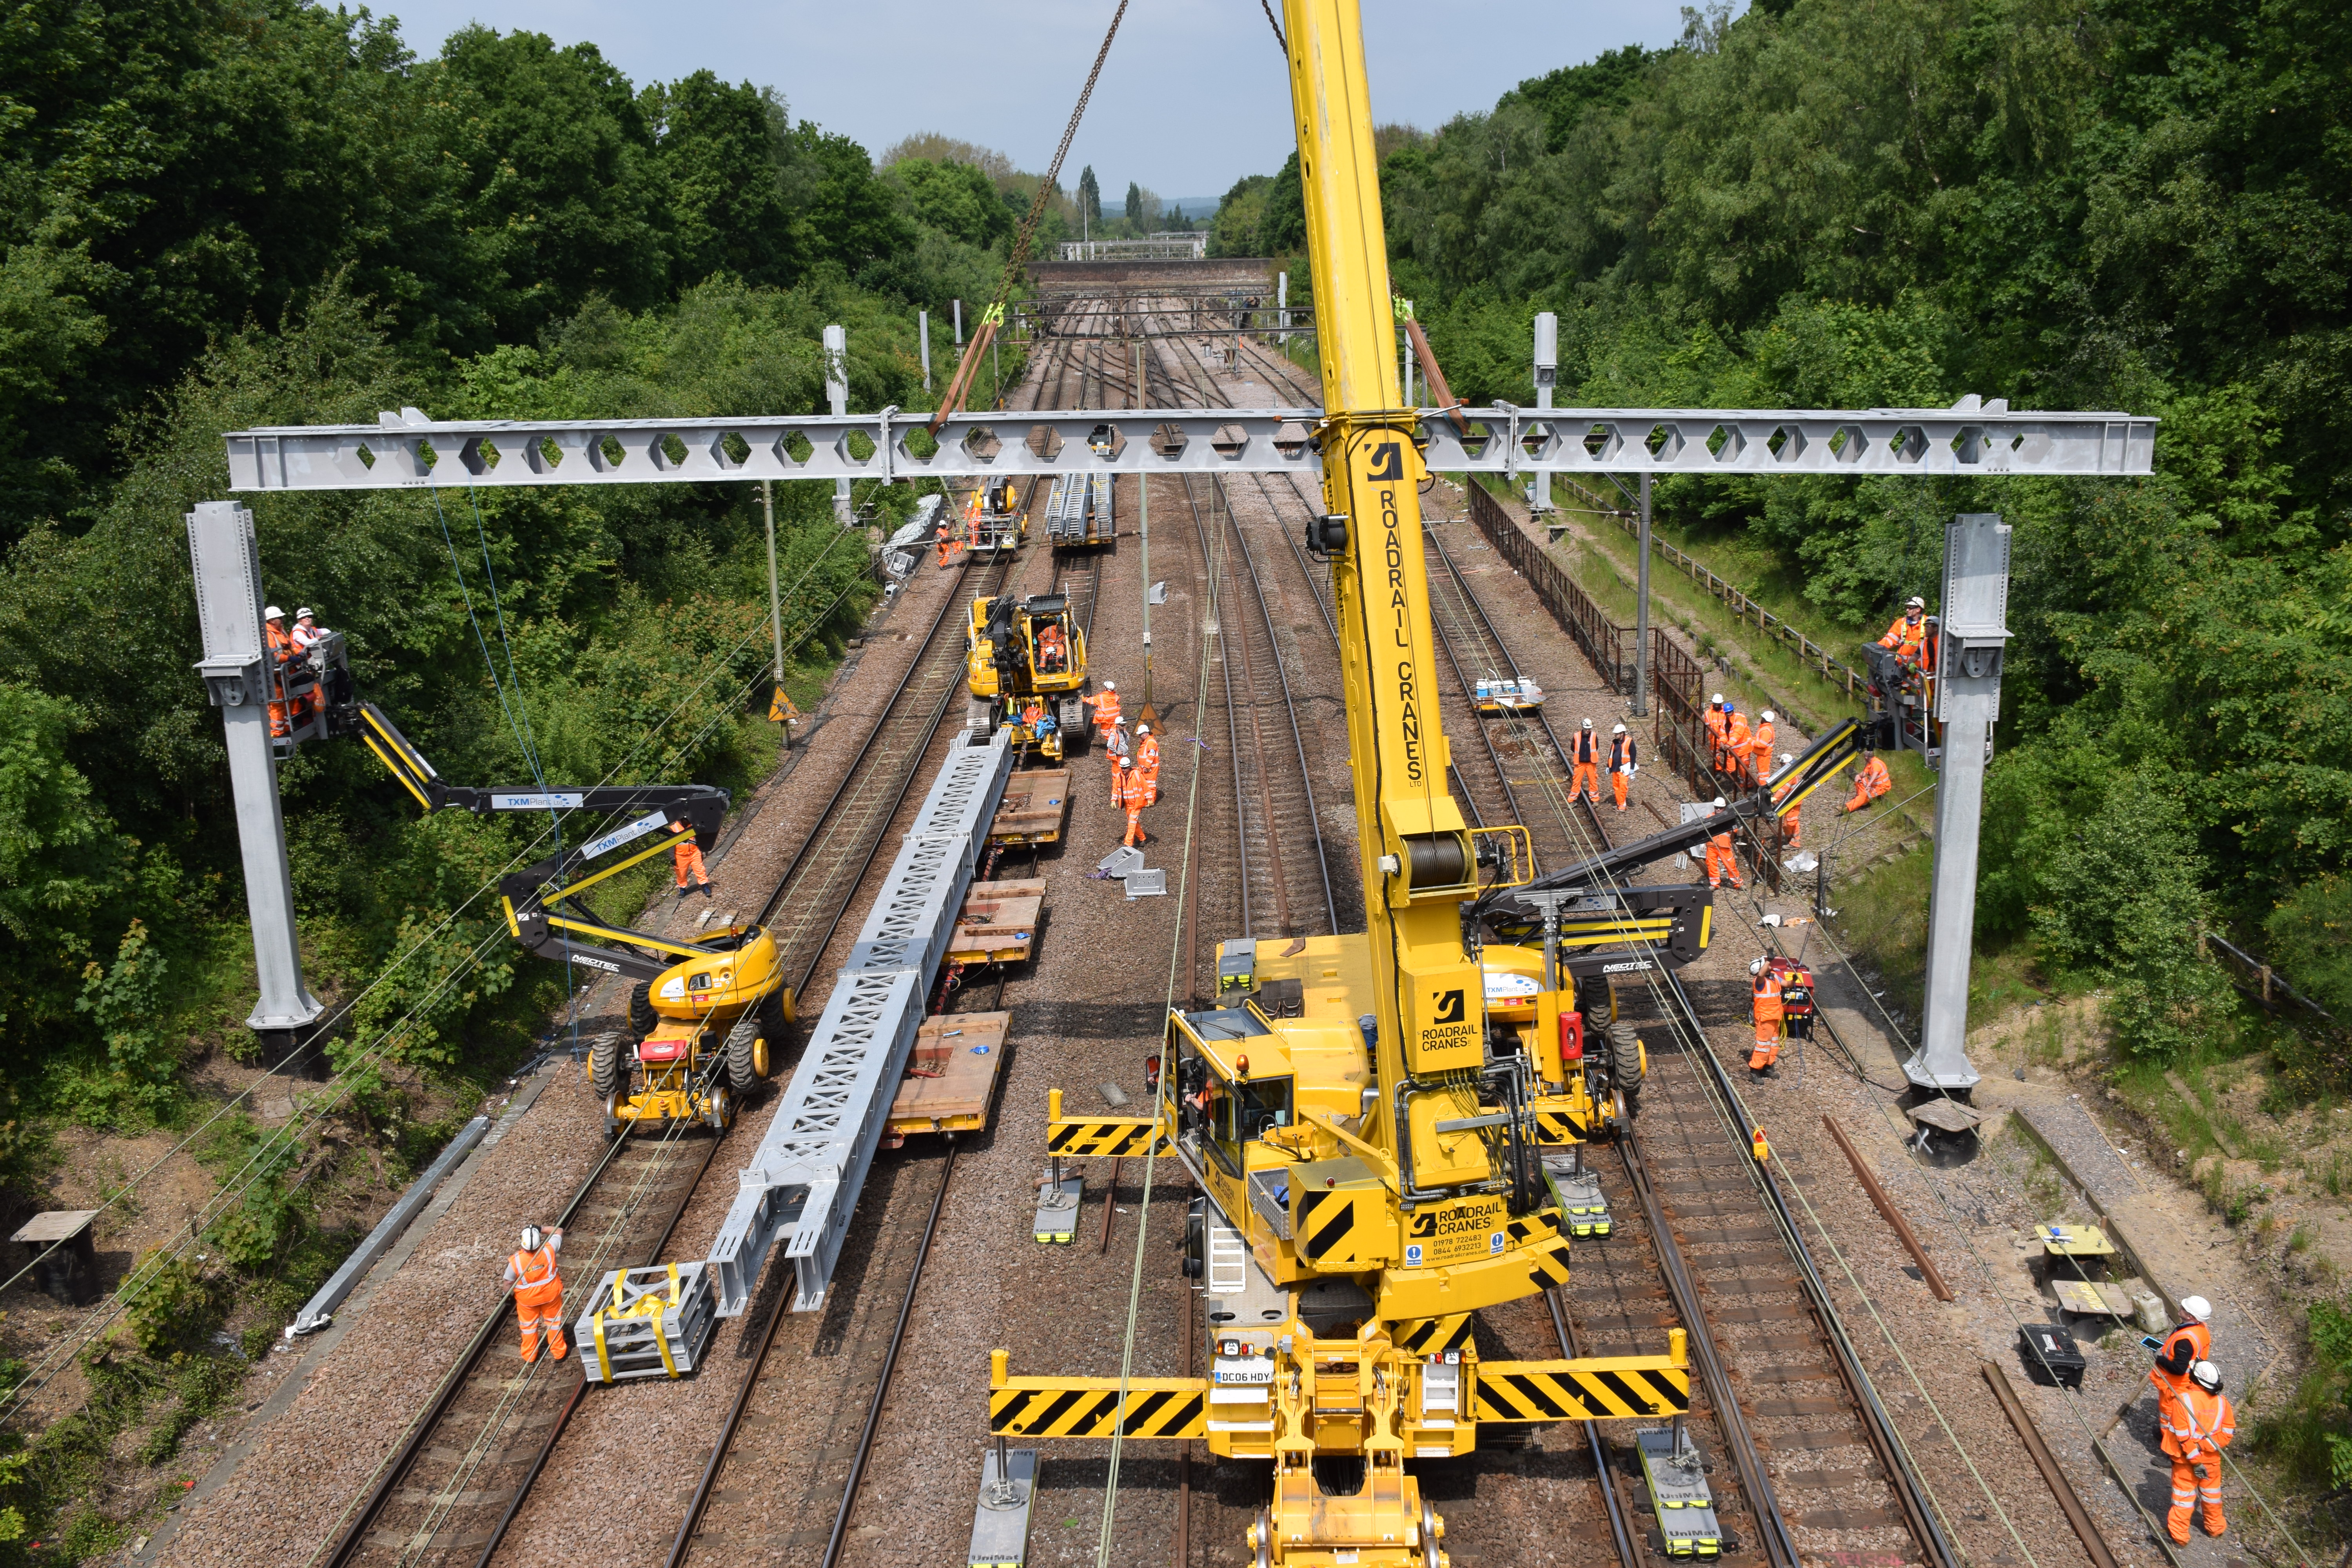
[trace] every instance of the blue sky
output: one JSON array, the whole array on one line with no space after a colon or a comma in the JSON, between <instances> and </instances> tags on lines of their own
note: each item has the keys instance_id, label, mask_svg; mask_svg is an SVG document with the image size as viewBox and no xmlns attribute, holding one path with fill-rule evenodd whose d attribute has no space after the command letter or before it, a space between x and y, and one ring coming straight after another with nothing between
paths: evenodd
<instances>
[{"instance_id":1,"label":"blue sky","mask_svg":"<svg viewBox=\"0 0 2352 1568\"><path fill-rule=\"evenodd\" d=\"M870 0L858 4L728 0L373 0L376 13L396 16L412 48L430 56L451 30L469 23L547 33L560 43L590 40L635 81L672 79L702 68L781 89L796 115L855 137L877 153L903 133L929 129L1003 149L1023 168L1042 168L1049 159L1117 0ZM1242 174L1273 170L1288 153L1287 91L1280 56L1257 0L1133 0L1067 163L1066 184L1091 163L1108 196L1134 179L1165 197L1219 195ZM1676 0L1486 0L1477 5L1362 0L1377 117L1433 126L1461 110L1485 108L1517 80L1633 42L1662 47L1681 35Z\"/></svg>"}]
</instances>

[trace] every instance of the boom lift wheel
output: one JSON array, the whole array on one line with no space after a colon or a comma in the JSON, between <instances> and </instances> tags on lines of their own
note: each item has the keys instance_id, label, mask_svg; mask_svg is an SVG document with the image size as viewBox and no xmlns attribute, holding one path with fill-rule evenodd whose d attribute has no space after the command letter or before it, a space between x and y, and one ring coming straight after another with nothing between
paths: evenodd
<instances>
[{"instance_id":1,"label":"boom lift wheel","mask_svg":"<svg viewBox=\"0 0 2352 1568\"><path fill-rule=\"evenodd\" d=\"M616 1035L607 1034L597 1038L591 1046L590 1063L592 1084L599 1097L610 1101L617 1095L621 1086L623 1073L620 1058L620 1042Z\"/></svg>"},{"instance_id":2,"label":"boom lift wheel","mask_svg":"<svg viewBox=\"0 0 2352 1568\"><path fill-rule=\"evenodd\" d=\"M758 1045L762 1038L763 1005L748 1011L730 1028L724 1045L726 1082L739 1092L749 1093L761 1079Z\"/></svg>"},{"instance_id":3,"label":"boom lift wheel","mask_svg":"<svg viewBox=\"0 0 2352 1568\"><path fill-rule=\"evenodd\" d=\"M658 1025L659 1017L651 1002L651 982L645 982L632 987L628 994L628 1015L631 1026L640 1039L651 1034Z\"/></svg>"}]
</instances>

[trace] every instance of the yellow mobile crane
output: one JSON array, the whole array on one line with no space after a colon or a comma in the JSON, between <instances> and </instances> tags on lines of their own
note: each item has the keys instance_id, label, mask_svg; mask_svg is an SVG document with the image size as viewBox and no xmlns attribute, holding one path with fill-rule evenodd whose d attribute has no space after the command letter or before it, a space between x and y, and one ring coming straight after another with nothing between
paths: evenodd
<instances>
[{"instance_id":1,"label":"yellow mobile crane","mask_svg":"<svg viewBox=\"0 0 2352 1568\"><path fill-rule=\"evenodd\" d=\"M1469 1314L1539 1292L1569 1277L1562 1207L1534 1143L1529 1056L1498 1049L1467 904L1499 891L1481 868L1527 865L1525 848L1472 830L1449 792L1417 499L1423 466L1401 385L1356 0L1286 0L1285 21L1316 294L1326 416L1317 430L1327 512L1307 526L1307 544L1331 565L1345 687L1368 931L1294 942L1278 955L1297 984L1272 1007L1257 998L1170 1016L1150 1117L1070 1120L1051 1095L1049 1147L1055 1156L1173 1151L1205 1194L1188 1247L1187 1270L1206 1280L1208 1378L1015 1377L1003 1351L992 1356L991 1430L1001 1436L1204 1438L1218 1456L1272 1460L1271 1497L1246 1538L1255 1563L1444 1568L1443 1525L1404 1461L1472 1452L1480 1424L1675 1416L1689 1405L1685 1331L1672 1330L1663 1354L1480 1363Z\"/></svg>"}]
</instances>

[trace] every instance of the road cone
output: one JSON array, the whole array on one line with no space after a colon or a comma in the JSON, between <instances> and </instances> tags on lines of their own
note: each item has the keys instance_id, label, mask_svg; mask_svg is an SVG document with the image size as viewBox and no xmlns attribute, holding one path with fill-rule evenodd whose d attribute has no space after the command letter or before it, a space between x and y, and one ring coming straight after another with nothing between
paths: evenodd
<instances>
[{"instance_id":1,"label":"road cone","mask_svg":"<svg viewBox=\"0 0 2352 1568\"><path fill-rule=\"evenodd\" d=\"M1759 1125L1752 1131L1752 1155L1759 1164L1769 1160L1771 1152L1769 1145L1762 1128Z\"/></svg>"}]
</instances>

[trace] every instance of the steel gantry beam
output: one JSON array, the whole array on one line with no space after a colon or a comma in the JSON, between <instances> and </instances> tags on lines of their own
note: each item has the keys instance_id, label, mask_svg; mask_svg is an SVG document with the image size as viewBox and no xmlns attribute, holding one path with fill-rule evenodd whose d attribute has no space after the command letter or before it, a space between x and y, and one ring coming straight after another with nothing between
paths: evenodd
<instances>
[{"instance_id":1,"label":"steel gantry beam","mask_svg":"<svg viewBox=\"0 0 2352 1568\"><path fill-rule=\"evenodd\" d=\"M1316 409L968 412L950 416L935 443L924 432L929 416L891 408L865 415L566 421L434 421L410 408L370 425L243 429L225 437L235 492L697 482L743 479L966 479L1070 472L1319 473ZM2125 414L2018 412L1969 396L1952 408L1803 411L1467 408L1457 430L1448 411L1418 410L1417 439L1433 471L1516 474L1523 468L1604 473L2134 476L2151 473L2156 420Z\"/></svg>"}]
</instances>

